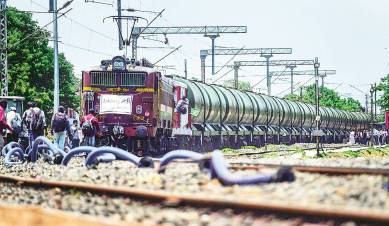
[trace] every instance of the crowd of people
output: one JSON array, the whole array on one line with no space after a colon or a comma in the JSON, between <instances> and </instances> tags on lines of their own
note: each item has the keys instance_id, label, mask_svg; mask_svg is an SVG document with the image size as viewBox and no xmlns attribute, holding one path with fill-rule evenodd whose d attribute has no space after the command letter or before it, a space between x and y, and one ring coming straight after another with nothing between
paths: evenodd
<instances>
[{"instance_id":1,"label":"crowd of people","mask_svg":"<svg viewBox=\"0 0 389 226\"><path fill-rule=\"evenodd\" d=\"M374 145L382 145L389 144L389 131L382 128L381 129L373 128L373 131L368 130L356 132L352 131L349 138L349 143L353 144L355 143L365 145L367 145L371 143Z\"/></svg>"},{"instance_id":2,"label":"crowd of people","mask_svg":"<svg viewBox=\"0 0 389 226\"><path fill-rule=\"evenodd\" d=\"M26 137L28 141L24 146L31 145L36 138L40 136L44 136L48 128L44 111L40 109L37 102L27 102L27 110L20 116L15 107L10 107L8 112L6 112L7 106L7 101L3 99L0 103L0 151L6 143L13 142L18 142L22 143L21 138ZM79 120L75 116L69 117L66 113L66 109L61 105L52 116L50 126L49 128L57 147L63 150L67 147L72 148L78 147L82 143L89 146L95 146L95 138L100 130L95 111L91 109L88 115L84 116ZM2 131L5 131L5 135Z\"/></svg>"}]
</instances>

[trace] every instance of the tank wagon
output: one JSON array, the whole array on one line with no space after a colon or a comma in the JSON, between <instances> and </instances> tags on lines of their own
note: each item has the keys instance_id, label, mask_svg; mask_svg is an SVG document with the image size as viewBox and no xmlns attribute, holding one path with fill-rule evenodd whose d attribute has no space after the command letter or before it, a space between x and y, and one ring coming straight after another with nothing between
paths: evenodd
<instances>
[{"instance_id":1,"label":"tank wagon","mask_svg":"<svg viewBox=\"0 0 389 226\"><path fill-rule=\"evenodd\" d=\"M311 142L316 120L314 106L307 104L285 100L248 91L242 91L217 85L207 84L196 81L188 80L178 76L166 76L155 70L147 61L137 62L130 62L122 57L118 56L110 60L103 60L99 69L83 72L81 88L82 92L82 114L87 114L90 109L95 109L102 129L99 139L100 144L118 146L141 155L145 152L151 151L163 153L173 149L182 148L194 150L208 150L225 147L238 147L244 145L253 145L260 146L266 143L280 143ZM324 133L323 142L342 142L343 138L347 136L349 131L367 129L369 125L369 116L362 113L343 111L331 108L320 107L321 127Z\"/></svg>"}]
</instances>

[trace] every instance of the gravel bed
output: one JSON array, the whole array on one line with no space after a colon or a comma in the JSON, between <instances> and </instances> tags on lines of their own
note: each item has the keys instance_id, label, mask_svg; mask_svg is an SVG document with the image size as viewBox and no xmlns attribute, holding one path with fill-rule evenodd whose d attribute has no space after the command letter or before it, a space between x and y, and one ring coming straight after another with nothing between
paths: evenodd
<instances>
[{"instance_id":1,"label":"gravel bed","mask_svg":"<svg viewBox=\"0 0 389 226\"><path fill-rule=\"evenodd\" d=\"M149 225L163 225L168 226L173 225L198 226L217 225L221 226L246 225L318 225L340 225L344 226L363 225L368 225L350 221L338 221L278 215L274 215L266 213L240 212L229 209L218 210L209 208L196 208L185 206L169 206L158 203L147 202L120 196L111 196L108 194L94 194L73 190L62 190L58 188L51 189L47 188L39 188L28 186L19 186L13 183L4 183L0 182L0 203L6 203L22 205L36 205L45 208L50 208L79 213L97 217L102 217L113 222L139 223Z\"/></svg>"},{"instance_id":2,"label":"gravel bed","mask_svg":"<svg viewBox=\"0 0 389 226\"><path fill-rule=\"evenodd\" d=\"M316 143L297 143L292 145L276 144L269 144L266 146L262 146L264 147L257 148L253 146L246 146L239 149L231 149L227 148L222 150L228 153L248 153L266 151L286 151L307 150L312 150L316 148ZM362 148L367 146L365 146L354 144L354 145L339 143L341 144L322 144L323 149L335 149L349 147L358 148Z\"/></svg>"},{"instance_id":3,"label":"gravel bed","mask_svg":"<svg viewBox=\"0 0 389 226\"><path fill-rule=\"evenodd\" d=\"M55 180L76 181L89 183L141 188L151 190L162 190L180 194L199 195L230 200L255 201L270 203L284 203L308 206L323 205L329 207L337 206L343 209L374 209L389 213L389 193L382 188L388 179L382 176L362 175L339 176L303 173L296 172L296 181L289 183L276 183L251 186L223 186L216 180L210 180L208 175L200 172L197 165L186 163L178 163L170 165L164 174L158 174L155 169L139 169L126 162L118 161L111 163L98 165L96 169L87 169L82 164L84 159L75 159L66 167L41 163L31 163L7 167L0 163L0 173L31 178L41 178L49 180ZM253 171L236 172L242 176L257 173ZM275 169L264 169L267 171Z\"/></svg>"}]
</instances>

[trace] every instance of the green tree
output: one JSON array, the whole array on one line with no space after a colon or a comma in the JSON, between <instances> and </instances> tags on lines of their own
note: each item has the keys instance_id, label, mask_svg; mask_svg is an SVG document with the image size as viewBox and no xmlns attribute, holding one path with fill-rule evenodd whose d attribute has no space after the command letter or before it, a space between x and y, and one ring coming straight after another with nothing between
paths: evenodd
<instances>
[{"instance_id":1,"label":"green tree","mask_svg":"<svg viewBox=\"0 0 389 226\"><path fill-rule=\"evenodd\" d=\"M252 90L252 88L250 83L246 81L238 81L238 90ZM234 81L232 80L227 80L229 81L225 81L223 85L229 87L234 87Z\"/></svg>"},{"instance_id":2,"label":"green tree","mask_svg":"<svg viewBox=\"0 0 389 226\"><path fill-rule=\"evenodd\" d=\"M32 19L31 13L21 12L14 8L9 7L7 11L8 27L8 65L9 95L22 96L26 98L26 102L33 100L39 103L40 107L47 112L52 111L53 101L53 89L54 85L53 72L53 50L49 45L50 34L47 30L40 28L37 22ZM74 76L72 64L67 60L63 54L59 54L60 78L60 104L66 107L77 108L79 102L79 98L76 94L79 84L79 79Z\"/></svg>"},{"instance_id":3,"label":"green tree","mask_svg":"<svg viewBox=\"0 0 389 226\"><path fill-rule=\"evenodd\" d=\"M348 111L362 111L361 105L359 101L352 98L341 98L339 94L335 91L324 86L322 90L321 88L320 106L330 107ZM311 85L304 88L302 98L300 96L293 94L289 94L283 98L294 101L301 101L305 103L314 104L316 99L315 94L315 85Z\"/></svg>"},{"instance_id":4,"label":"green tree","mask_svg":"<svg viewBox=\"0 0 389 226\"><path fill-rule=\"evenodd\" d=\"M388 110L389 110L389 75L386 75L385 77L381 79L381 81L377 87L378 92L379 91L382 91L383 93L382 97L378 100L378 103L383 109Z\"/></svg>"}]
</instances>

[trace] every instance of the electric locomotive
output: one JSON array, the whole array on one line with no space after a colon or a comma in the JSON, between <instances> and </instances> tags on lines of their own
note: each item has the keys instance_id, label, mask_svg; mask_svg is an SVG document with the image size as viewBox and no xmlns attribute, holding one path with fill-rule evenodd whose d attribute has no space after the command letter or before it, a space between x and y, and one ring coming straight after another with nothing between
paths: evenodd
<instances>
[{"instance_id":1,"label":"electric locomotive","mask_svg":"<svg viewBox=\"0 0 389 226\"><path fill-rule=\"evenodd\" d=\"M136 63L132 62L121 56L117 56L110 60L103 60L99 68L95 70L83 71L81 88L82 92L81 98L82 114L86 116L91 108L96 111L101 131L97 138L99 145L111 145L126 149L141 155L150 150L161 150L167 148L164 139L171 136L164 128L170 128L172 125L172 84L157 71L150 67L150 63L145 60Z\"/></svg>"}]
</instances>

